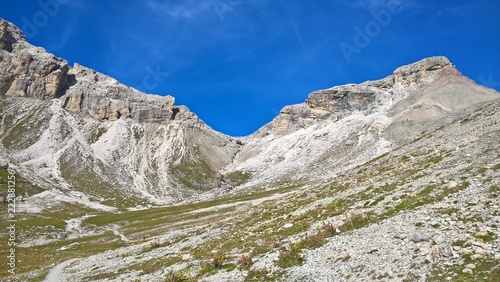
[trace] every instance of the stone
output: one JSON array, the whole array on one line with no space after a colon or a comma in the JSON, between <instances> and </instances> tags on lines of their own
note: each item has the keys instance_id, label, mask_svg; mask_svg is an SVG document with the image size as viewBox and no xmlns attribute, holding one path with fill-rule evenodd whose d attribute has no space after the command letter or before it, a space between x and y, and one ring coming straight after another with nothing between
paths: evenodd
<instances>
[{"instance_id":1,"label":"stone","mask_svg":"<svg viewBox=\"0 0 500 282\"><path fill-rule=\"evenodd\" d=\"M27 43L21 33L18 33L18 28L5 21L0 19L0 48L8 52L3 54L0 64L0 73L4 76L0 81L0 96L4 95L18 97L25 97L46 100L57 98L66 85L69 67L66 61L55 57L44 50L40 48L33 49L33 53L25 48ZM14 46L14 42L19 43Z\"/></svg>"},{"instance_id":2,"label":"stone","mask_svg":"<svg viewBox=\"0 0 500 282\"><path fill-rule=\"evenodd\" d=\"M438 247L433 247L430 251L429 253L433 258L439 256L441 253Z\"/></svg>"},{"instance_id":3,"label":"stone","mask_svg":"<svg viewBox=\"0 0 500 282\"><path fill-rule=\"evenodd\" d=\"M67 61L56 57L42 49L29 46L20 32L16 33L18 28L5 21L0 19L0 49L11 52L4 55L0 61L0 72L3 76L0 80L0 96L4 95L8 96L34 98L42 100L51 100L62 96L63 102L63 107L70 112L84 112L101 121L107 120L112 121L122 118L130 118L139 122L167 123L176 118L195 118L185 107L174 107L175 99L170 96L146 95L130 87L121 84L111 77L104 75L75 63L73 68L69 67ZM14 42L21 42L14 47L10 45Z\"/></svg>"},{"instance_id":4,"label":"stone","mask_svg":"<svg viewBox=\"0 0 500 282\"><path fill-rule=\"evenodd\" d=\"M182 254L181 259L184 261L191 261L193 258L194 257L190 254Z\"/></svg>"},{"instance_id":5,"label":"stone","mask_svg":"<svg viewBox=\"0 0 500 282\"><path fill-rule=\"evenodd\" d=\"M394 82L396 86L401 87L408 86L412 83L417 82L445 68L452 68L452 66L448 59L444 57L433 57L431 58L427 58L418 62L417 63L401 67L395 70L393 74L394 78Z\"/></svg>"},{"instance_id":6,"label":"stone","mask_svg":"<svg viewBox=\"0 0 500 282\"><path fill-rule=\"evenodd\" d=\"M476 240L472 241L472 245L475 246L479 247L483 247L485 246L484 242L480 239L478 240Z\"/></svg>"},{"instance_id":7,"label":"stone","mask_svg":"<svg viewBox=\"0 0 500 282\"><path fill-rule=\"evenodd\" d=\"M441 255L444 257L451 257L453 256L453 252L448 248L445 248L441 250Z\"/></svg>"},{"instance_id":8,"label":"stone","mask_svg":"<svg viewBox=\"0 0 500 282\"><path fill-rule=\"evenodd\" d=\"M421 234L415 234L411 237L411 241L414 241L412 242L417 243L427 241L429 240L429 237Z\"/></svg>"},{"instance_id":9,"label":"stone","mask_svg":"<svg viewBox=\"0 0 500 282\"><path fill-rule=\"evenodd\" d=\"M336 255L336 260L339 261L344 261L349 259L350 257L350 255L345 253L344 253L342 254L341 254L337 256Z\"/></svg>"},{"instance_id":10,"label":"stone","mask_svg":"<svg viewBox=\"0 0 500 282\"><path fill-rule=\"evenodd\" d=\"M437 235L433 237L432 240L436 245L440 245L444 243L446 240L447 239L443 236L441 235Z\"/></svg>"},{"instance_id":11,"label":"stone","mask_svg":"<svg viewBox=\"0 0 500 282\"><path fill-rule=\"evenodd\" d=\"M466 268L471 269L475 269L476 267L476 265L474 264L468 264L467 263Z\"/></svg>"},{"instance_id":12,"label":"stone","mask_svg":"<svg viewBox=\"0 0 500 282\"><path fill-rule=\"evenodd\" d=\"M461 248L463 249L460 249L459 253L462 255L471 255L473 252L465 248Z\"/></svg>"},{"instance_id":13,"label":"stone","mask_svg":"<svg viewBox=\"0 0 500 282\"><path fill-rule=\"evenodd\" d=\"M485 253L485 250L480 247L476 247L474 251L476 254L485 255L486 251Z\"/></svg>"},{"instance_id":14,"label":"stone","mask_svg":"<svg viewBox=\"0 0 500 282\"><path fill-rule=\"evenodd\" d=\"M479 231L473 236L478 237L487 236L488 234L488 232L486 231Z\"/></svg>"},{"instance_id":15,"label":"stone","mask_svg":"<svg viewBox=\"0 0 500 282\"><path fill-rule=\"evenodd\" d=\"M440 225L439 221L435 220L433 220L428 224L434 228L438 228Z\"/></svg>"},{"instance_id":16,"label":"stone","mask_svg":"<svg viewBox=\"0 0 500 282\"><path fill-rule=\"evenodd\" d=\"M292 223L288 223L283 226L284 229L288 229L294 226Z\"/></svg>"},{"instance_id":17,"label":"stone","mask_svg":"<svg viewBox=\"0 0 500 282\"><path fill-rule=\"evenodd\" d=\"M469 204L467 205L476 206L478 203L478 199L470 199L467 203ZM471 210L473 210L472 208Z\"/></svg>"},{"instance_id":18,"label":"stone","mask_svg":"<svg viewBox=\"0 0 500 282\"><path fill-rule=\"evenodd\" d=\"M475 255L471 255L471 259L474 260L479 260L484 258L483 255L479 254L473 254Z\"/></svg>"},{"instance_id":19,"label":"stone","mask_svg":"<svg viewBox=\"0 0 500 282\"><path fill-rule=\"evenodd\" d=\"M0 159L0 169L8 169L9 165L10 164L6 161Z\"/></svg>"},{"instance_id":20,"label":"stone","mask_svg":"<svg viewBox=\"0 0 500 282\"><path fill-rule=\"evenodd\" d=\"M67 238L67 233L63 232L61 233L57 233L56 236L57 239L63 239Z\"/></svg>"},{"instance_id":21,"label":"stone","mask_svg":"<svg viewBox=\"0 0 500 282\"><path fill-rule=\"evenodd\" d=\"M72 79L72 86L67 89L63 98L63 107L70 112L84 112L97 119L102 121L106 120L115 121L121 118L125 119L130 118L138 122L167 123L176 118L183 117L189 118L187 107L174 107L175 99L171 96L146 95L134 89L118 83L115 79L75 63L74 67L68 72Z\"/></svg>"},{"instance_id":22,"label":"stone","mask_svg":"<svg viewBox=\"0 0 500 282\"><path fill-rule=\"evenodd\" d=\"M471 270L472 269L467 268L463 269L462 273L467 274L473 274L473 271Z\"/></svg>"}]
</instances>

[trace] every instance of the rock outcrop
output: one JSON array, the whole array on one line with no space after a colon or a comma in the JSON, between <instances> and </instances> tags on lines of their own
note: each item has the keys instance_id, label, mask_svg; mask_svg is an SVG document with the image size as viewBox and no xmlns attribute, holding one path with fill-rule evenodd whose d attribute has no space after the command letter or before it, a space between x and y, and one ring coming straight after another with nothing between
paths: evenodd
<instances>
[{"instance_id":1,"label":"rock outcrop","mask_svg":"<svg viewBox=\"0 0 500 282\"><path fill-rule=\"evenodd\" d=\"M407 87L413 84L421 83L431 83L442 70L451 68L455 69L447 58L442 56L426 58L416 63L400 67L394 71L392 78L394 85L399 88Z\"/></svg>"},{"instance_id":2,"label":"rock outcrop","mask_svg":"<svg viewBox=\"0 0 500 282\"><path fill-rule=\"evenodd\" d=\"M42 48L36 48L27 43L24 37L18 28L0 18L0 62L0 95L48 100L59 98L63 100L64 108L71 112L83 112L101 121L107 120L112 121L122 118L130 118L137 122L147 122L166 123L176 118L197 120L195 116L186 107L174 107L175 98L169 96L146 95L135 89L125 86L114 79L78 64L71 68L65 60L56 57L48 53Z\"/></svg>"},{"instance_id":3,"label":"rock outcrop","mask_svg":"<svg viewBox=\"0 0 500 282\"><path fill-rule=\"evenodd\" d=\"M101 121L105 120L114 121L121 118L125 119L130 118L137 122L161 122L166 123L176 118L196 118L184 107L174 107L175 99L171 96L165 96L147 95L142 93L135 89L125 86L114 79L78 64L69 70L70 81L67 89L65 93L61 98L64 102L64 108L71 112L86 112L91 116Z\"/></svg>"},{"instance_id":4,"label":"rock outcrop","mask_svg":"<svg viewBox=\"0 0 500 282\"><path fill-rule=\"evenodd\" d=\"M47 53L43 48L29 48L33 47L27 43L18 28L0 18L0 95L41 99L52 99L57 98L66 85L67 75L69 68L67 62L52 55Z\"/></svg>"}]
</instances>

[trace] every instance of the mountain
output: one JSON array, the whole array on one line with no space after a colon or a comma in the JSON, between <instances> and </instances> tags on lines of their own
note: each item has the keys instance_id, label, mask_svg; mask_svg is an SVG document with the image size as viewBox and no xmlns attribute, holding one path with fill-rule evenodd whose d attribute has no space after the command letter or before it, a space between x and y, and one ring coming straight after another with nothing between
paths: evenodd
<instances>
[{"instance_id":1,"label":"mountain","mask_svg":"<svg viewBox=\"0 0 500 282\"><path fill-rule=\"evenodd\" d=\"M484 87L461 75L455 67L444 57L433 57L396 69L392 75L380 80L367 82L357 85L353 84L312 92L304 103L285 107L278 117L245 140L246 145L228 167L232 170L250 171L257 181L267 180L272 181L277 177L293 181L302 180L306 181L331 178L337 173L350 169L371 159L405 144L458 118L469 114L489 101L498 99L499 95L496 91Z\"/></svg>"},{"instance_id":2,"label":"mountain","mask_svg":"<svg viewBox=\"0 0 500 282\"><path fill-rule=\"evenodd\" d=\"M9 188L8 178L13 170L16 176L17 274L5 280L90 281L281 281L439 281L444 279L459 281L494 281L499 278L498 261L500 257L498 205L500 158L499 135L500 94L465 77L444 57L431 57L399 68L384 79L340 86L310 93L304 103L285 107L274 120L249 136L236 138L214 131L186 107L176 105L174 97L146 94L122 84L115 79L78 64L71 67L66 61L28 43L20 30L12 24L0 19L0 183L3 192ZM2 257L7 257L8 223L0 223ZM0 206L6 220L10 209L6 203ZM4 202L8 202L13 194L3 193Z\"/></svg>"},{"instance_id":3,"label":"mountain","mask_svg":"<svg viewBox=\"0 0 500 282\"><path fill-rule=\"evenodd\" d=\"M2 127L0 135L2 156L11 163L17 165L20 173L33 176L32 181L42 188L56 187L65 191L76 190L102 203L120 207L145 201L157 204L172 203L196 193L219 186L220 177L217 172L230 162L240 147L237 140L213 131L184 106L174 106L174 97L166 96L147 95L120 83L114 79L77 64L70 68L67 62L27 43L19 30L7 22L1 21L3 48L0 64L1 73L0 86ZM129 204L116 202L120 199L131 199Z\"/></svg>"}]
</instances>

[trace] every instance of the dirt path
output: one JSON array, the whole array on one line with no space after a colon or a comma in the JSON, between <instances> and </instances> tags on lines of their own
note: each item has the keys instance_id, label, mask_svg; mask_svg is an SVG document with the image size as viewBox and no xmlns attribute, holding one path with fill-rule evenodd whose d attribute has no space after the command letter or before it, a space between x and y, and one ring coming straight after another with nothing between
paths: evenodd
<instances>
[{"instance_id":1,"label":"dirt path","mask_svg":"<svg viewBox=\"0 0 500 282\"><path fill-rule=\"evenodd\" d=\"M64 269L72 263L78 260L79 259L75 258L73 259L67 260L57 265L50 270L47 276L43 281L44 282L59 282L64 281Z\"/></svg>"},{"instance_id":2,"label":"dirt path","mask_svg":"<svg viewBox=\"0 0 500 282\"><path fill-rule=\"evenodd\" d=\"M120 237L120 239L124 242L129 242L130 240L122 233L118 230L119 227L115 225L112 226L112 231L116 236Z\"/></svg>"}]
</instances>

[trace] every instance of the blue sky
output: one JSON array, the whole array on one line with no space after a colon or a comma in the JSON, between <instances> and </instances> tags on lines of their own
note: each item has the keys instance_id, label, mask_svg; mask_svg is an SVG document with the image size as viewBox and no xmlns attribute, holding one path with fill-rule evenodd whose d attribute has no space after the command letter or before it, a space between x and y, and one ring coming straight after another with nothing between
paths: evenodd
<instances>
[{"instance_id":1,"label":"blue sky","mask_svg":"<svg viewBox=\"0 0 500 282\"><path fill-rule=\"evenodd\" d=\"M395 68L433 55L446 55L463 74L482 84L500 90L500 0L464 0L442 1L420 0L329 0L302 1L296 0L128 0L120 1L98 0L18 0L14 1L0 0L0 17L17 24L28 36L28 41L68 60L71 65L76 62L114 77L123 83L149 93L174 95L178 104L186 105L214 129L235 136L250 134L275 117L283 106L303 102L310 92L338 85L378 79L390 75Z\"/></svg>"}]
</instances>

